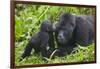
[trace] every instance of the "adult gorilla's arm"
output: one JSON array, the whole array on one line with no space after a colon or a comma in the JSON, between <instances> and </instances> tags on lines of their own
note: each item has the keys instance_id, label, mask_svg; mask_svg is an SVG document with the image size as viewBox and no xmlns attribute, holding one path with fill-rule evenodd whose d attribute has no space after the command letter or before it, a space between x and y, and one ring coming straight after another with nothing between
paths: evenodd
<instances>
[{"instance_id":1,"label":"adult gorilla's arm","mask_svg":"<svg viewBox=\"0 0 100 69\"><path fill-rule=\"evenodd\" d=\"M78 16L77 18L76 16L76 22L75 35L75 39L77 43L83 46L86 46L92 42L93 36L93 24L94 22L89 20L92 19L88 17L88 19L85 15L85 17Z\"/></svg>"}]
</instances>

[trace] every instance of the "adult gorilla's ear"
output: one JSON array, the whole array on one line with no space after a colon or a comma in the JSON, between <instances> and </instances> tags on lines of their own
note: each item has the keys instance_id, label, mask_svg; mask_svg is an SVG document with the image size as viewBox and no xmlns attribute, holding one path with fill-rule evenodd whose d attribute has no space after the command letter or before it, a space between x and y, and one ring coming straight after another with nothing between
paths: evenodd
<instances>
[{"instance_id":1,"label":"adult gorilla's ear","mask_svg":"<svg viewBox=\"0 0 100 69\"><path fill-rule=\"evenodd\" d=\"M76 17L76 26L74 31L75 33L75 37L76 43L82 46L84 46L88 45L89 40L88 42L89 35L87 22L84 18L80 17Z\"/></svg>"}]
</instances>

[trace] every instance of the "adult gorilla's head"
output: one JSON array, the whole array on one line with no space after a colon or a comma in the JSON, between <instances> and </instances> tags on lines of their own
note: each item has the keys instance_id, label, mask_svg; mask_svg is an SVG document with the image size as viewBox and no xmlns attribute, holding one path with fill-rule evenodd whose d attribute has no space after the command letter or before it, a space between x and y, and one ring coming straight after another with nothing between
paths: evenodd
<instances>
[{"instance_id":1,"label":"adult gorilla's head","mask_svg":"<svg viewBox=\"0 0 100 69\"><path fill-rule=\"evenodd\" d=\"M71 14L67 13L65 13L61 15L59 19L59 21L56 25L56 29L57 39L59 43L63 44L70 40L71 36L72 38L73 31L76 25L75 22L75 16Z\"/></svg>"}]
</instances>

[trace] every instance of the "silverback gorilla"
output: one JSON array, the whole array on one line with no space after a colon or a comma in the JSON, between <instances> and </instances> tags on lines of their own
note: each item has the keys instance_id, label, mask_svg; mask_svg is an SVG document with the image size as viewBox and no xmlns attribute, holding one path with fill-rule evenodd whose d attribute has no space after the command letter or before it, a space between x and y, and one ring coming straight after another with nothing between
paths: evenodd
<instances>
[{"instance_id":1,"label":"silverback gorilla","mask_svg":"<svg viewBox=\"0 0 100 69\"><path fill-rule=\"evenodd\" d=\"M55 54L55 55L60 56L65 56L63 55L68 54L72 52L74 47L78 46L76 45L78 44L82 46L86 46L92 43L93 42L93 38L94 34L93 36L94 30L94 17L92 16L87 16L85 15L81 16L77 16L69 13L65 13L61 15L59 19L59 21L56 25L55 28L56 26L55 33L55 38L57 43L58 49L58 50Z\"/></svg>"},{"instance_id":2,"label":"silverback gorilla","mask_svg":"<svg viewBox=\"0 0 100 69\"><path fill-rule=\"evenodd\" d=\"M45 20L44 22L43 20L43 24L42 22L40 30L36 35L32 36L27 45L25 48L25 49L22 55L20 60L18 61L22 61L23 58L24 60L24 58L29 56L33 48L35 51L35 53L41 52L42 56L45 57L49 57L49 55L47 53L47 45L50 46L50 50L51 48L54 49L54 45L53 36L53 30L51 22L49 20Z\"/></svg>"}]
</instances>

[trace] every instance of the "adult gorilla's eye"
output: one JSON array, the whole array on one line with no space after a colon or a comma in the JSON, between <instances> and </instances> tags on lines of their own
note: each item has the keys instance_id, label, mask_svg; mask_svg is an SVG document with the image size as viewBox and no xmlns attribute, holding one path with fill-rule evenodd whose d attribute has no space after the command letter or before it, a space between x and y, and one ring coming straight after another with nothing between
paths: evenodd
<instances>
[{"instance_id":1,"label":"adult gorilla's eye","mask_svg":"<svg viewBox=\"0 0 100 69\"><path fill-rule=\"evenodd\" d=\"M67 30L71 31L75 28L75 24L74 23L70 23L68 26L69 29Z\"/></svg>"},{"instance_id":2,"label":"adult gorilla's eye","mask_svg":"<svg viewBox=\"0 0 100 69\"><path fill-rule=\"evenodd\" d=\"M66 32L64 32L63 35L66 36L69 34Z\"/></svg>"}]
</instances>

